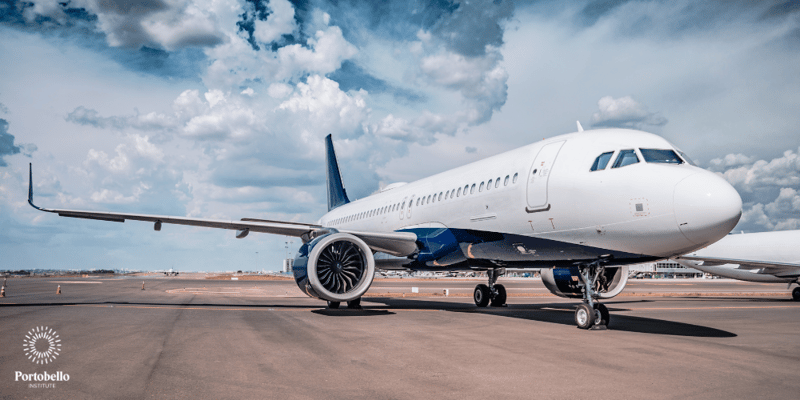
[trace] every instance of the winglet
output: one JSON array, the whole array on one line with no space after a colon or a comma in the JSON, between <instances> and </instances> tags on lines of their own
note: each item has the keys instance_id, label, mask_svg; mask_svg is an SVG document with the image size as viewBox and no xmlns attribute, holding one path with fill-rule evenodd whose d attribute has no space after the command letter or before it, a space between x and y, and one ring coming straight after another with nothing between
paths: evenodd
<instances>
[{"instance_id":1,"label":"winglet","mask_svg":"<svg viewBox=\"0 0 800 400\"><path fill-rule=\"evenodd\" d=\"M327 168L327 181L328 203L328 211L350 202L345 191L342 180L332 141L332 136L330 133L325 139Z\"/></svg>"},{"instance_id":2,"label":"winglet","mask_svg":"<svg viewBox=\"0 0 800 400\"><path fill-rule=\"evenodd\" d=\"M578 132L583 132L584 130L580 122L581 121L575 121L577 122L577 126Z\"/></svg>"},{"instance_id":3,"label":"winglet","mask_svg":"<svg viewBox=\"0 0 800 400\"><path fill-rule=\"evenodd\" d=\"M40 208L34 205L33 201L33 197L32 176L32 163L29 163L29 184L28 201L31 206L37 209L41 210Z\"/></svg>"}]
</instances>

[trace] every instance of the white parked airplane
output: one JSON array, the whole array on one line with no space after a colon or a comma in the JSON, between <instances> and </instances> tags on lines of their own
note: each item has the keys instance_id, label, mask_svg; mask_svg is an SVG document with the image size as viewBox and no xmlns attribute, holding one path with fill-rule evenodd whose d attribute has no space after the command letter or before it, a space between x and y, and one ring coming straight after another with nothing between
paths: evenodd
<instances>
[{"instance_id":1,"label":"white parked airplane","mask_svg":"<svg viewBox=\"0 0 800 400\"><path fill-rule=\"evenodd\" d=\"M411 183L394 183L374 195L350 202L344 189L330 134L326 139L328 211L318 222L305 224L246 218L236 222L165 216L39 208L33 204L32 179L28 202L35 208L62 216L121 222L132 220L153 222L156 232L166 223L237 230L236 238L244 238L251 231L300 237L303 241L292 270L297 284L306 295L328 301L329 307L336 308L343 301L351 307L359 307L361 297L371 285L375 270L486 271L489 279L475 288L474 299L477 306L504 306L507 290L495 281L508 268L541 270L544 283L555 295L583 299L575 314L579 328L608 325L608 309L597 301L616 296L624 288L628 276L627 265L673 257L697 250L724 237L737 223L741 215L741 199L733 187L717 175L694 166L678 149L659 136L635 130L607 129L584 132L579 125L579 132L557 136Z\"/></svg>"},{"instance_id":2,"label":"white parked airplane","mask_svg":"<svg viewBox=\"0 0 800 400\"><path fill-rule=\"evenodd\" d=\"M707 247L676 258L677 262L684 266L723 277L747 281L787 283L790 288L792 284L799 283L800 273L800 229L791 231L782 231L728 235L719 241ZM800 287L796 287L792 292L793 300L800 301Z\"/></svg>"}]
</instances>

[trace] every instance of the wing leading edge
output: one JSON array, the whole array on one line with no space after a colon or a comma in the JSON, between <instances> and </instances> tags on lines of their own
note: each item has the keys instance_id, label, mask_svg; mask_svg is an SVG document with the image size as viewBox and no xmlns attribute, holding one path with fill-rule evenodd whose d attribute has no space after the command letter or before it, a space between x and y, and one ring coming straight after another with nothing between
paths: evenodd
<instances>
[{"instance_id":1,"label":"wing leading edge","mask_svg":"<svg viewBox=\"0 0 800 400\"><path fill-rule=\"evenodd\" d=\"M239 221L231 221L155 215L56 209L50 209L37 206L33 203L32 168L32 163L29 167L29 186L28 201L30 205L38 210L57 214L63 217L89 219L116 222L124 222L128 220L152 222L155 230L160 230L162 224L171 224L234 230L238 231L236 236L242 238L250 232L256 232L298 237L308 240L333 230L320 225L290 222L264 220L245 218ZM413 254L417 249L415 234L407 232L374 232L340 231L352 234L360 238L374 250L397 256L405 256Z\"/></svg>"}]
</instances>

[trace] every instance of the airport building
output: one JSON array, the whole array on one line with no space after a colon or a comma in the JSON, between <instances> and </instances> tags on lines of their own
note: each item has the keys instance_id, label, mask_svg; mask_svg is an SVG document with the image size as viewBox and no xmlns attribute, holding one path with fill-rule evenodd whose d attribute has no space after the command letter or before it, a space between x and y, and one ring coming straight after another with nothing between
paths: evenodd
<instances>
[{"instance_id":1,"label":"airport building","mask_svg":"<svg viewBox=\"0 0 800 400\"><path fill-rule=\"evenodd\" d=\"M636 264L629 266L629 273L631 278L697 278L705 276L703 272L692 268L687 268L672 260L666 260L653 263Z\"/></svg>"}]
</instances>

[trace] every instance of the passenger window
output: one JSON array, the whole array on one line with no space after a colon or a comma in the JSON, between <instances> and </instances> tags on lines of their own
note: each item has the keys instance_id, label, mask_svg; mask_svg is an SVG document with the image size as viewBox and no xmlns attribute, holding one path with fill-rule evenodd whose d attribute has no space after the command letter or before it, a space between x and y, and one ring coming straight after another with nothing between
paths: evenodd
<instances>
[{"instance_id":1,"label":"passenger window","mask_svg":"<svg viewBox=\"0 0 800 400\"><path fill-rule=\"evenodd\" d=\"M473 194L475 192L476 184L472 184L471 188L470 189L470 194Z\"/></svg>"},{"instance_id":2,"label":"passenger window","mask_svg":"<svg viewBox=\"0 0 800 400\"><path fill-rule=\"evenodd\" d=\"M419 206L420 204L419 205L420 201L420 198L417 198L417 200L416 205Z\"/></svg>"},{"instance_id":3,"label":"passenger window","mask_svg":"<svg viewBox=\"0 0 800 400\"><path fill-rule=\"evenodd\" d=\"M445 192L444 200L445 199L446 201L449 197L450 192L449 191Z\"/></svg>"},{"instance_id":4,"label":"passenger window","mask_svg":"<svg viewBox=\"0 0 800 400\"><path fill-rule=\"evenodd\" d=\"M429 204L431 201L431 195L428 195L428 196L426 200L426 204Z\"/></svg>"},{"instance_id":5,"label":"passenger window","mask_svg":"<svg viewBox=\"0 0 800 400\"><path fill-rule=\"evenodd\" d=\"M456 192L456 189L452 189L454 190L451 190L451 194L450 195L451 199L453 198Z\"/></svg>"},{"instance_id":6,"label":"passenger window","mask_svg":"<svg viewBox=\"0 0 800 400\"><path fill-rule=\"evenodd\" d=\"M482 192L485 184L486 183L482 182L481 183L479 187L479 192Z\"/></svg>"},{"instance_id":7,"label":"passenger window","mask_svg":"<svg viewBox=\"0 0 800 400\"><path fill-rule=\"evenodd\" d=\"M512 183L516 183L518 178L518 173L513 174Z\"/></svg>"},{"instance_id":8,"label":"passenger window","mask_svg":"<svg viewBox=\"0 0 800 400\"><path fill-rule=\"evenodd\" d=\"M495 188L498 188L500 183L500 177L497 177L495 181Z\"/></svg>"},{"instance_id":9,"label":"passenger window","mask_svg":"<svg viewBox=\"0 0 800 400\"><path fill-rule=\"evenodd\" d=\"M639 162L638 158L634 150L631 149L627 150L621 150L612 168L618 168L637 163Z\"/></svg>"},{"instance_id":10,"label":"passenger window","mask_svg":"<svg viewBox=\"0 0 800 400\"><path fill-rule=\"evenodd\" d=\"M504 180L504 186L507 186L509 182L510 176L507 175Z\"/></svg>"},{"instance_id":11,"label":"passenger window","mask_svg":"<svg viewBox=\"0 0 800 400\"><path fill-rule=\"evenodd\" d=\"M595 160L590 170L592 171L603 170L605 169L613 154L613 152L607 152L598 156Z\"/></svg>"},{"instance_id":12,"label":"passenger window","mask_svg":"<svg viewBox=\"0 0 800 400\"><path fill-rule=\"evenodd\" d=\"M442 199L443 194L441 191L438 196L438 201L441 201Z\"/></svg>"},{"instance_id":13,"label":"passenger window","mask_svg":"<svg viewBox=\"0 0 800 400\"><path fill-rule=\"evenodd\" d=\"M456 192L456 197L460 197L462 189L459 186L457 193Z\"/></svg>"},{"instance_id":14,"label":"passenger window","mask_svg":"<svg viewBox=\"0 0 800 400\"><path fill-rule=\"evenodd\" d=\"M491 189L492 184L493 180L491 179L490 179L487 184L487 190Z\"/></svg>"},{"instance_id":15,"label":"passenger window","mask_svg":"<svg viewBox=\"0 0 800 400\"><path fill-rule=\"evenodd\" d=\"M683 164L683 162L677 154L673 150L667 149L645 149L641 148L640 151L645 161L649 163Z\"/></svg>"}]
</instances>

